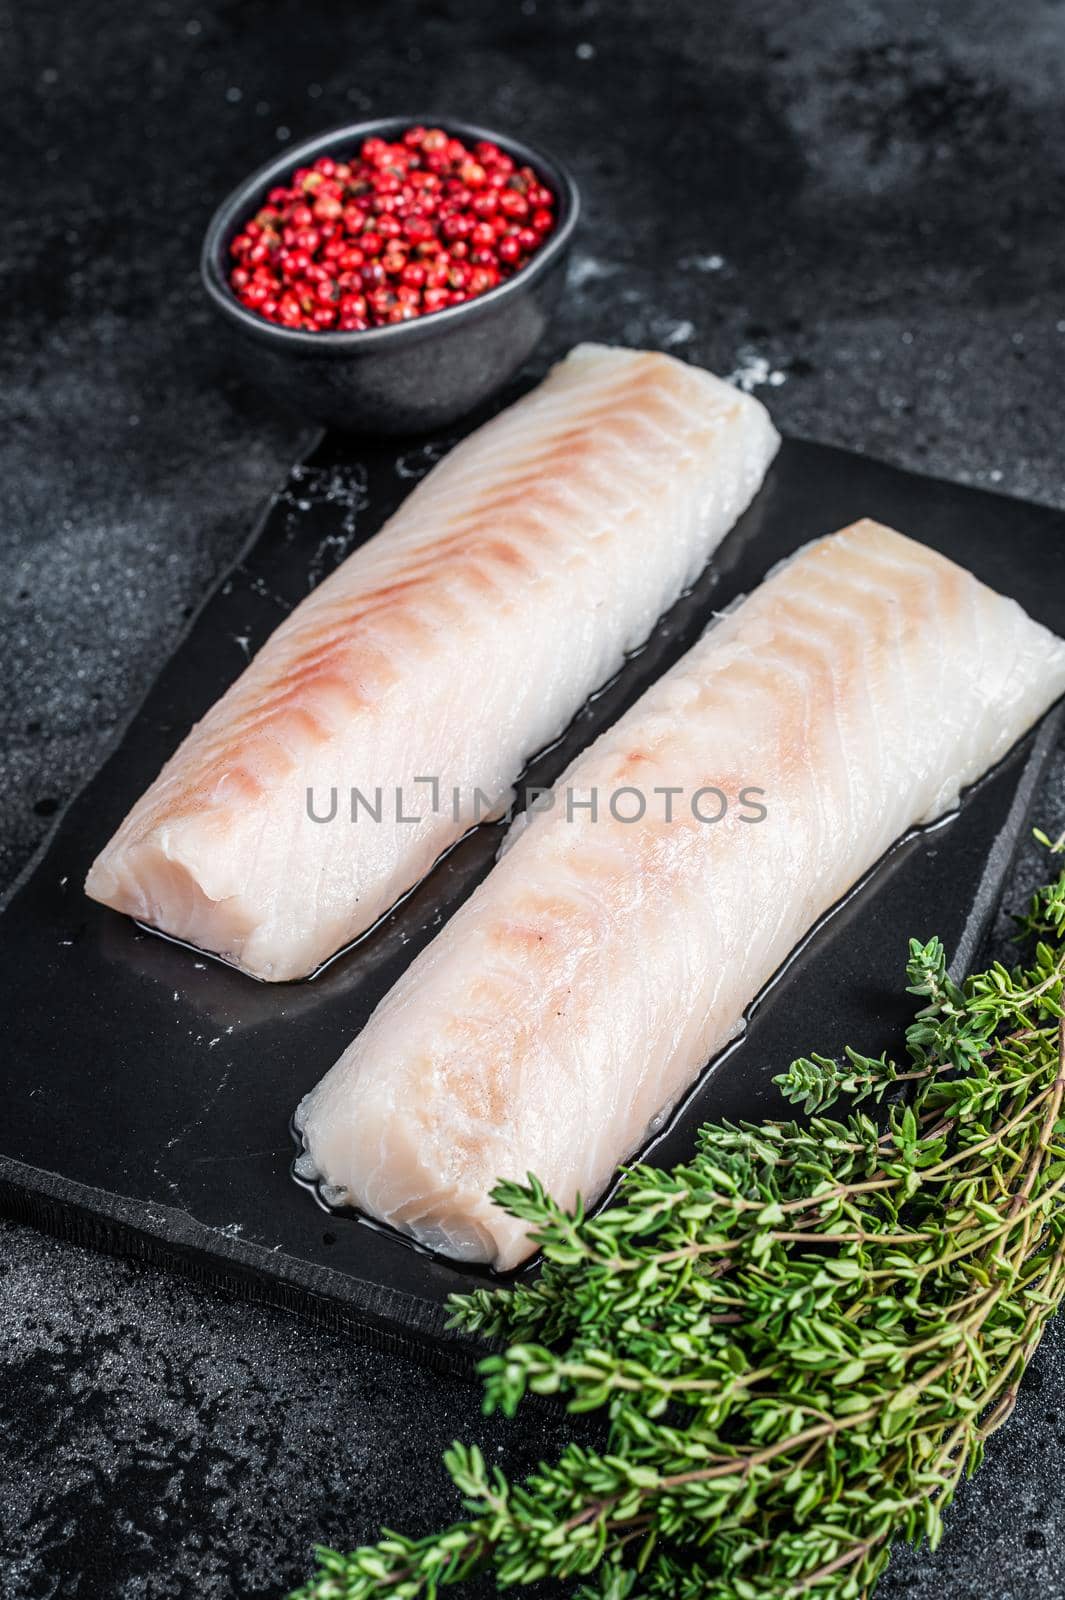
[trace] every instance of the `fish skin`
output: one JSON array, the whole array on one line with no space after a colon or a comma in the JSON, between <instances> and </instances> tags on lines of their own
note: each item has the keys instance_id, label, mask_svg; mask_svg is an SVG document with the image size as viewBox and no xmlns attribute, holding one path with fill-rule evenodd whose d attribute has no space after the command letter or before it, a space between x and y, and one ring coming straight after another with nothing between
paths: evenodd
<instances>
[{"instance_id":1,"label":"fish skin","mask_svg":"<svg viewBox=\"0 0 1065 1600\"><path fill-rule=\"evenodd\" d=\"M712 629L570 768L561 781L582 798L628 786L715 785L732 797L746 784L764 789L765 820L744 823L739 806L710 826L679 810L668 825L661 809L635 824L556 806L511 829L513 842L481 885L407 970L296 1116L316 1170L358 1207L448 1255L511 1269L531 1252L524 1227L489 1201L494 1182L535 1174L560 1204L591 1203L739 1026L746 1009L806 932L908 828L941 815L1065 692L1065 644L947 558L868 519L808 546Z\"/></svg>"},{"instance_id":2,"label":"fish skin","mask_svg":"<svg viewBox=\"0 0 1065 1600\"><path fill-rule=\"evenodd\" d=\"M476 820L474 791L504 796L530 756L553 740L698 573L757 491L780 441L762 405L707 373L659 353L580 346L535 390L473 434L432 470L383 529L355 552L282 623L235 684L197 724L97 858L85 881L88 895L270 981L303 977L374 924ZM355 786L375 804L379 784L385 798L382 823L347 822L348 793ZM433 816L430 789L415 780L430 775L463 793L457 817L447 797ZM308 789L321 815L335 786L340 814L331 826L316 825L306 814ZM391 800L398 785L416 824L397 823Z\"/></svg>"}]
</instances>

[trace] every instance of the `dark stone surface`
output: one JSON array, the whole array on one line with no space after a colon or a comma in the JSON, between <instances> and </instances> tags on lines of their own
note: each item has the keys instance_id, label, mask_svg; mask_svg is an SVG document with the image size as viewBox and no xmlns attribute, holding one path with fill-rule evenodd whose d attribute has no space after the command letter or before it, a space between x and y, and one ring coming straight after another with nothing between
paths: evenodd
<instances>
[{"instance_id":1,"label":"dark stone surface","mask_svg":"<svg viewBox=\"0 0 1065 1600\"><path fill-rule=\"evenodd\" d=\"M762 387L783 427L962 480L1065 505L1060 450L1060 374L1065 342L1059 236L1065 188L1064 9L1055 3L900 0L890 7L755 0L473 4L471 0L332 6L325 0L88 0L0 3L0 127L3 131L0 362L0 876L9 883L142 693L207 585L229 560L309 434L237 381L226 368L195 281L197 240L216 199L250 166L288 141L362 113L445 108L552 144L576 166L588 206L567 302L537 365L582 336L663 346ZM538 1412L507 1426L480 1422L473 1390L180 1281L98 1258L7 1224L0 1249L0 1587L4 1600L274 1596L304 1571L311 1541L363 1539L382 1518L419 1528L454 1509L436 1462L451 1436L477 1437L511 1465L553 1445L559 1422ZM880 1594L934 1600L1026 1600L1064 1595L1065 1343L1050 1335L982 1475L962 1493L940 1552L897 1558ZM1060 761L1040 807L1050 826L1062 819Z\"/></svg>"}]
</instances>

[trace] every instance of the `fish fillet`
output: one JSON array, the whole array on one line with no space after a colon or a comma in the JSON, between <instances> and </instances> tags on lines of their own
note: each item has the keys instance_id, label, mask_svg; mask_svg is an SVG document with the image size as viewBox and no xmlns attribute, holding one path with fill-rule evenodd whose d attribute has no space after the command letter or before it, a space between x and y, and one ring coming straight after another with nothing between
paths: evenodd
<instances>
[{"instance_id":1,"label":"fish fillet","mask_svg":"<svg viewBox=\"0 0 1065 1600\"><path fill-rule=\"evenodd\" d=\"M537 1175L560 1203L592 1202L709 1060L739 1029L745 1010L803 935L908 828L940 815L1065 692L1065 644L960 567L884 526L866 520L808 546L726 616L560 778L553 808L514 826L511 844L485 881L415 961L297 1114L310 1164L341 1198L453 1257L513 1267L530 1252L524 1229L487 1198L495 1181ZM696 821L692 799L711 785L730 801L722 821ZM619 791L618 815L637 814L636 790L649 801L643 821L622 822L609 809ZM722 804L706 792L696 802L701 818L714 818ZM667 823L662 788L680 788ZM585 806L597 794L597 819Z\"/></svg>"},{"instance_id":2,"label":"fish fillet","mask_svg":"<svg viewBox=\"0 0 1065 1600\"><path fill-rule=\"evenodd\" d=\"M235 684L192 731L92 865L86 884L88 895L269 980L303 977L375 922L494 801L504 798L529 756L553 740L698 573L757 491L780 441L762 405L709 374L660 354L582 345L556 367L540 387L472 435L432 471L378 535L359 548L285 620Z\"/></svg>"}]
</instances>

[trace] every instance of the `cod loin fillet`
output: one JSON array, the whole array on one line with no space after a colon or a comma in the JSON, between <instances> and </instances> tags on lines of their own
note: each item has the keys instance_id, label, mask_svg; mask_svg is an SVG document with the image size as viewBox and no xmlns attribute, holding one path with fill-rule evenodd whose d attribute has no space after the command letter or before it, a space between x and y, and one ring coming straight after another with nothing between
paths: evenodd
<instances>
[{"instance_id":1,"label":"cod loin fillet","mask_svg":"<svg viewBox=\"0 0 1065 1600\"><path fill-rule=\"evenodd\" d=\"M518 821L499 863L381 1002L365 1028L298 1110L307 1164L343 1199L453 1257L511 1268L530 1252L524 1228L489 1201L495 1181L536 1175L560 1203L591 1202L737 1029L751 1001L807 931L907 829L944 813L1065 691L1065 644L956 564L884 526L864 520L801 551L710 631L562 776L552 809ZM738 796L755 785L764 816ZM659 789L675 788L670 822Z\"/></svg>"},{"instance_id":2,"label":"cod loin fillet","mask_svg":"<svg viewBox=\"0 0 1065 1600\"><path fill-rule=\"evenodd\" d=\"M190 733L92 865L85 887L90 896L270 981L303 977L375 922L480 815L484 796L504 797L529 756L554 738L698 573L754 495L780 442L762 405L709 374L660 354L582 345L535 390L475 433L438 464L379 533L358 549L283 622L237 681ZM370 802L352 823L349 798L353 789Z\"/></svg>"}]
</instances>

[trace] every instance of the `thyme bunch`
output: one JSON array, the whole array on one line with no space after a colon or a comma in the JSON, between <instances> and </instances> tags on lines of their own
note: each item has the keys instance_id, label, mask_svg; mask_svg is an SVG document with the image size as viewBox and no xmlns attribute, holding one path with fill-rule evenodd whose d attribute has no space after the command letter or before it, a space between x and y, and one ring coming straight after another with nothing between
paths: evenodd
<instances>
[{"instance_id":1,"label":"thyme bunch","mask_svg":"<svg viewBox=\"0 0 1065 1600\"><path fill-rule=\"evenodd\" d=\"M549 1578L574 1580L579 1600L782 1600L870 1595L896 1537L936 1544L958 1480L980 1464L986 1439L1010 1414L1022 1374L1065 1290L1065 995L1065 874L1035 895L1020 923L1029 953L1013 970L998 963L956 985L938 939L910 945L906 985L918 1003L903 1064L848 1049L840 1059L810 1055L775 1081L807 1120L704 1126L693 1160L668 1172L640 1164L627 1169L613 1204L595 1216L565 1213L536 1182L499 1185L496 1201L528 1224L543 1254L543 1270L533 1285L481 1290L453 1299L453 1325L507 1344L481 1361L485 1410L513 1414L527 1394L562 1395L573 1412L604 1411L609 1434L602 1450L574 1442L521 1482L511 1482L473 1446L453 1445L444 1462L463 1499L464 1517L443 1532L416 1539L386 1531L378 1543L346 1555L319 1549L317 1574L293 1600L427 1600L478 1571L493 1571L500 1588Z\"/></svg>"}]
</instances>

